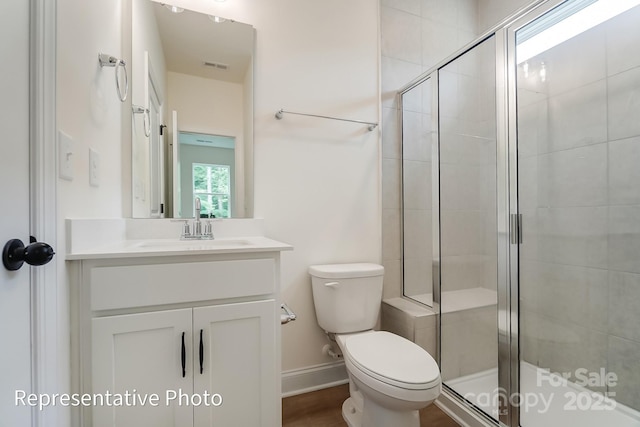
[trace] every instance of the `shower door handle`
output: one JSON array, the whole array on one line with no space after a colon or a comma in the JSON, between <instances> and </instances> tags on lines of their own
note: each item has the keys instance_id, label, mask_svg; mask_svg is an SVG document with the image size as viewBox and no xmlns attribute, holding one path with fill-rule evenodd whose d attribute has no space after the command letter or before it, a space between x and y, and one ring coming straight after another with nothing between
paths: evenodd
<instances>
[{"instance_id":1,"label":"shower door handle","mask_svg":"<svg viewBox=\"0 0 640 427\"><path fill-rule=\"evenodd\" d=\"M510 214L510 240L511 244L522 244L522 214Z\"/></svg>"}]
</instances>

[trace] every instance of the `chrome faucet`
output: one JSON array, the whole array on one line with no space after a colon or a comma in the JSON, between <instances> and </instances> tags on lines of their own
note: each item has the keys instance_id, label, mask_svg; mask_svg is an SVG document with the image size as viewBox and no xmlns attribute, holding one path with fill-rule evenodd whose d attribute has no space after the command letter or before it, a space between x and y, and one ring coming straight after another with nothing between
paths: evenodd
<instances>
[{"instance_id":1,"label":"chrome faucet","mask_svg":"<svg viewBox=\"0 0 640 427\"><path fill-rule=\"evenodd\" d=\"M211 220L206 221L204 225L204 233L202 230L202 222L200 218L201 212L201 201L199 197L195 197L194 202L194 217L192 226L189 225L188 220L175 219L171 221L183 221L184 225L180 236L181 240L210 240L214 239L212 228Z\"/></svg>"},{"instance_id":2,"label":"chrome faucet","mask_svg":"<svg viewBox=\"0 0 640 427\"><path fill-rule=\"evenodd\" d=\"M194 211L193 234L196 238L200 238L202 235L202 227L200 218L201 212L201 201L199 197L195 197L194 202Z\"/></svg>"}]
</instances>

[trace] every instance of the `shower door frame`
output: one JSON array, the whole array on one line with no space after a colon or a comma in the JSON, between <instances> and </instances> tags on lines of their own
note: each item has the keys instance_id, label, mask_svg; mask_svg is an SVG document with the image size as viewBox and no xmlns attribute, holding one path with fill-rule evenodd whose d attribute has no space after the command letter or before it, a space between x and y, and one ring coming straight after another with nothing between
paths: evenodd
<instances>
[{"instance_id":1,"label":"shower door frame","mask_svg":"<svg viewBox=\"0 0 640 427\"><path fill-rule=\"evenodd\" d=\"M402 139L402 95L429 79L432 85L432 119L433 123L432 152L432 265L433 309L437 314L436 346L438 363L442 362L442 336L440 255L441 251L440 224L440 153L439 104L439 72L443 67L465 54L493 36L496 43L496 150L497 252L498 272L497 276L498 344L498 381L500 393L498 422L504 426L520 426L520 410L511 397L520 393L519 300L519 248L522 237L522 226L518 202L518 170L517 111L516 50L515 35L518 30L568 0L534 0L528 5L517 11L423 74L398 91L400 128ZM496 425L496 420L467 401L444 382L443 393L460 408L473 408L476 421Z\"/></svg>"}]
</instances>

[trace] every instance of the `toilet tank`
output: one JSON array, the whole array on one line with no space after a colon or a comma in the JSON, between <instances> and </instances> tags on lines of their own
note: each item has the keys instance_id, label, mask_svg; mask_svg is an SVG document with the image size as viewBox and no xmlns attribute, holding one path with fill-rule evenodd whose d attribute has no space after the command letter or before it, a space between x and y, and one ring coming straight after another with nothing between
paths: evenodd
<instances>
[{"instance_id":1,"label":"toilet tank","mask_svg":"<svg viewBox=\"0 0 640 427\"><path fill-rule=\"evenodd\" d=\"M375 326L380 309L382 296L384 268L379 264L359 263L357 264L343 264L317 265L309 267L309 274L311 275L314 304L318 323L325 331L335 333L348 333L369 330Z\"/></svg>"}]
</instances>

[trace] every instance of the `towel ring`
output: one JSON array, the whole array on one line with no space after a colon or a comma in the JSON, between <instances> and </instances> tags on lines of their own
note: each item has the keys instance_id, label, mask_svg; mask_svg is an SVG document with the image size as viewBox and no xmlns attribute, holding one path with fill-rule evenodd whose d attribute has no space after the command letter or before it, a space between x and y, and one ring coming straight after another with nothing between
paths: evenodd
<instances>
[{"instance_id":1,"label":"towel ring","mask_svg":"<svg viewBox=\"0 0 640 427\"><path fill-rule=\"evenodd\" d=\"M128 83L128 75L126 67L126 62L123 60L107 54L99 53L99 62L101 67L115 67L115 80L117 93L119 98L121 102L125 102L127 98L129 86ZM120 84L119 74L118 70L122 68L124 75L124 94Z\"/></svg>"},{"instance_id":2,"label":"towel ring","mask_svg":"<svg viewBox=\"0 0 640 427\"><path fill-rule=\"evenodd\" d=\"M149 137L151 133L150 124L150 113L149 109L138 105L132 105L132 110L134 114L143 114L143 119L144 133L146 137Z\"/></svg>"}]
</instances>

